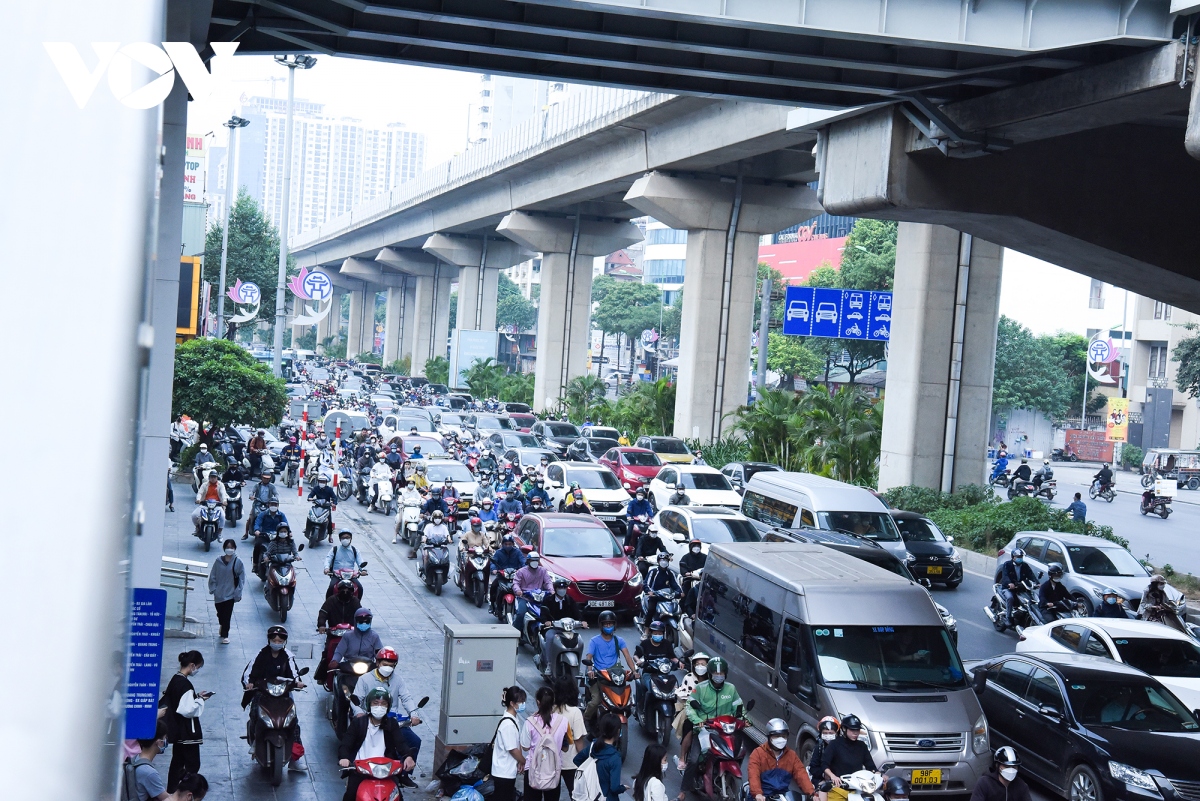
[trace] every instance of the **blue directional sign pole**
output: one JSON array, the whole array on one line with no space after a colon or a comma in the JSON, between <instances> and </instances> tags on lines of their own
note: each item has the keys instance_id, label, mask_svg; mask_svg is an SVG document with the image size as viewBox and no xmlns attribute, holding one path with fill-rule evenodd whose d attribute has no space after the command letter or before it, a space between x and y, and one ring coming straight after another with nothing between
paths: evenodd
<instances>
[{"instance_id":1,"label":"blue directional sign pole","mask_svg":"<svg viewBox=\"0 0 1200 801\"><path fill-rule=\"evenodd\" d=\"M156 731L158 695L164 644L167 597L166 590L155 588L133 588L129 620L129 641L127 675L125 697L125 739L151 739Z\"/></svg>"}]
</instances>

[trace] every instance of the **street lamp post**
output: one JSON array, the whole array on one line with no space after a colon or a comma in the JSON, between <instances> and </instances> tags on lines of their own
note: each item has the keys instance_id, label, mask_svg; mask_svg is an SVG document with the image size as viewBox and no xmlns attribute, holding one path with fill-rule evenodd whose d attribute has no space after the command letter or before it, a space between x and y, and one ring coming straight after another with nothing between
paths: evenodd
<instances>
[{"instance_id":1,"label":"street lamp post","mask_svg":"<svg viewBox=\"0 0 1200 801\"><path fill-rule=\"evenodd\" d=\"M226 290L227 258L229 231L229 224L231 217L231 192L235 179L235 169L238 146L240 142L240 129L248 125L249 120L234 115L223 125L231 130L226 155L226 180L220 268L217 320L217 338L225 338L225 328L224 305Z\"/></svg>"},{"instance_id":2,"label":"street lamp post","mask_svg":"<svg viewBox=\"0 0 1200 801\"><path fill-rule=\"evenodd\" d=\"M276 315L273 347L273 372L276 377L282 376L283 333L286 315L286 277L290 204L290 187L292 164L292 140L295 69L308 69L315 65L317 58L306 55L297 55L290 58L278 56L274 60L288 68L288 91L284 141L284 168L282 184L282 196L279 235L280 242L276 296Z\"/></svg>"}]
</instances>

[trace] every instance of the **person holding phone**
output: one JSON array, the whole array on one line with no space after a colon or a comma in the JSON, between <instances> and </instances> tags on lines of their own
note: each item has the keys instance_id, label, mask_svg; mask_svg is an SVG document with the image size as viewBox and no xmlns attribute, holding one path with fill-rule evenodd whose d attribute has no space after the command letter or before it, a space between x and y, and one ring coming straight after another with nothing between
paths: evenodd
<instances>
[{"instance_id":1,"label":"person holding phone","mask_svg":"<svg viewBox=\"0 0 1200 801\"><path fill-rule=\"evenodd\" d=\"M180 670L170 679L159 703L167 728L168 740L173 747L166 788L167 793L175 793L183 774L198 774L200 767L200 747L203 741L200 719L204 709L205 701L213 695L212 691L197 692L191 681L204 666L203 656L197 649L179 653Z\"/></svg>"}]
</instances>

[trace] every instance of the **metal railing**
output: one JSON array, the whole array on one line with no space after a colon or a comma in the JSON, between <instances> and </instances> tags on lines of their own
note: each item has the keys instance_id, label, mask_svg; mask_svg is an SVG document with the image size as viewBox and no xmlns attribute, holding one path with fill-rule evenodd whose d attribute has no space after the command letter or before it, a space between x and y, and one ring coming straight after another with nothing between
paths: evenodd
<instances>
[{"instance_id":1,"label":"metal railing","mask_svg":"<svg viewBox=\"0 0 1200 801\"><path fill-rule=\"evenodd\" d=\"M676 95L592 86L562 103L544 108L541 113L488 142L471 147L447 161L426 170L420 175L385 194L356 206L350 211L291 238L289 248L293 252L398 211L418 204L430 198L612 125L617 121L673 99Z\"/></svg>"},{"instance_id":2,"label":"metal railing","mask_svg":"<svg viewBox=\"0 0 1200 801\"><path fill-rule=\"evenodd\" d=\"M160 586L168 591L166 617L168 622L175 619L179 621L178 628L167 627L165 632L167 637L182 638L194 638L199 636L198 632L187 629L188 623L200 623L198 619L187 615L189 593L198 589L206 589L206 585L193 586L194 580L207 580L207 563L163 556L160 571Z\"/></svg>"}]
</instances>

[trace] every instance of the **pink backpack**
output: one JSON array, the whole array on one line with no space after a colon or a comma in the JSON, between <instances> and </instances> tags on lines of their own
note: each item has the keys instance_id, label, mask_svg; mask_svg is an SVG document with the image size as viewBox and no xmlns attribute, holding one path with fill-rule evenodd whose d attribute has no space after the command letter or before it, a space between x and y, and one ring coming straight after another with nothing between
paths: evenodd
<instances>
[{"instance_id":1,"label":"pink backpack","mask_svg":"<svg viewBox=\"0 0 1200 801\"><path fill-rule=\"evenodd\" d=\"M551 725L547 730L540 716L529 717L531 736L531 747L526 766L529 784L536 790L551 790L558 787L561 773L561 751L566 721L564 717L554 714L551 719Z\"/></svg>"}]
</instances>

